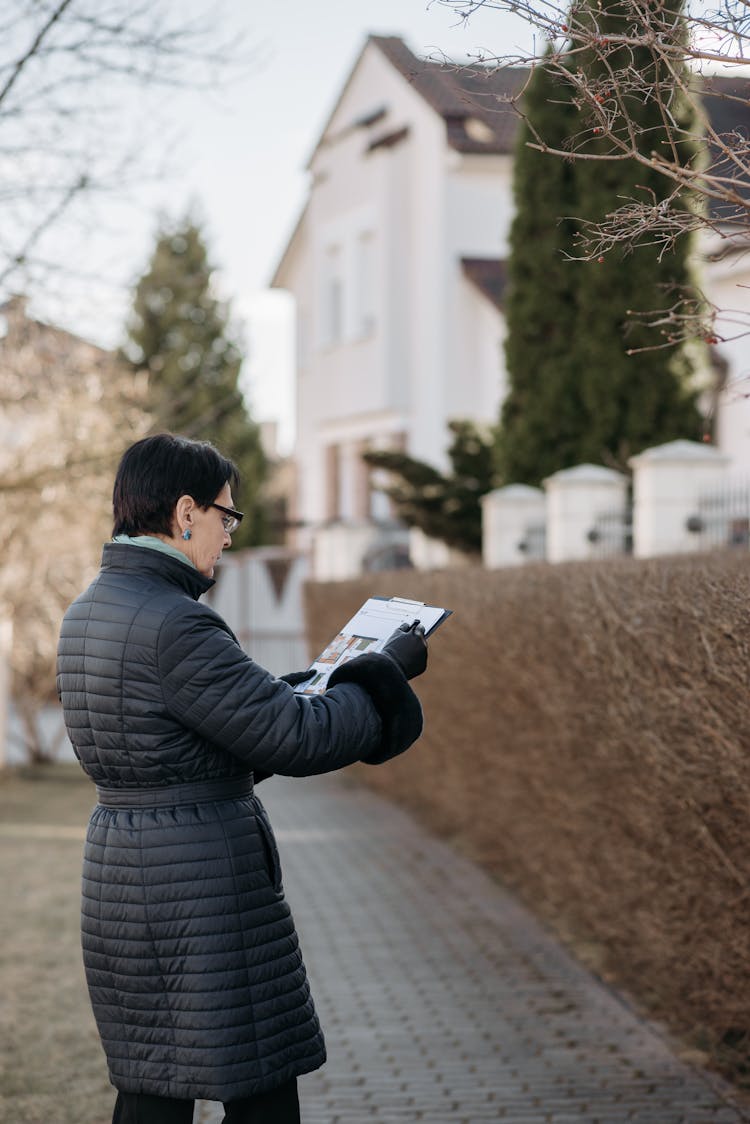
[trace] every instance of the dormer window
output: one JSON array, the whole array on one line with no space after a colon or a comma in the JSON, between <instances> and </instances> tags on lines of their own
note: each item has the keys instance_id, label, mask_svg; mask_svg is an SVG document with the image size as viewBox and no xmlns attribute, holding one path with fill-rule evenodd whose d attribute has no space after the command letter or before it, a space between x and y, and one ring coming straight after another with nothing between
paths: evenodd
<instances>
[{"instance_id":1,"label":"dormer window","mask_svg":"<svg viewBox=\"0 0 750 1124\"><path fill-rule=\"evenodd\" d=\"M380 106L379 107L363 115L354 122L354 127L361 128L369 128L383 119L388 111L386 106Z\"/></svg>"},{"instance_id":2,"label":"dormer window","mask_svg":"<svg viewBox=\"0 0 750 1124\"><path fill-rule=\"evenodd\" d=\"M492 143L495 139L495 135L492 129L483 121L475 117L467 117L464 122L464 128L465 132L470 139L479 143L486 144Z\"/></svg>"}]
</instances>

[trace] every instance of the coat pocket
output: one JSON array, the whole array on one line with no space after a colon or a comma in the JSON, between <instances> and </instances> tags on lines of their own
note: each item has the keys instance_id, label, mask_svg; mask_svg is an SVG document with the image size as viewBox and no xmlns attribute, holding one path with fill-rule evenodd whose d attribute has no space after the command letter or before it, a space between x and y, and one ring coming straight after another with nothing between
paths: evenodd
<instances>
[{"instance_id":1,"label":"coat pocket","mask_svg":"<svg viewBox=\"0 0 750 1124\"><path fill-rule=\"evenodd\" d=\"M274 889L277 893L282 893L282 879L279 853L270 822L264 809L256 804L256 821L265 857L268 874Z\"/></svg>"}]
</instances>

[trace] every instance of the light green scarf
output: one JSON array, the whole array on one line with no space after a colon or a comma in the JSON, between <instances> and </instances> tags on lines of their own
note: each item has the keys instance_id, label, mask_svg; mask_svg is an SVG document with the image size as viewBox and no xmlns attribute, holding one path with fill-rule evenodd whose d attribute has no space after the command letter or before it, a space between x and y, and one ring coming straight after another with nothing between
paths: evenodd
<instances>
[{"instance_id":1,"label":"light green scarf","mask_svg":"<svg viewBox=\"0 0 750 1124\"><path fill-rule=\"evenodd\" d=\"M167 554L192 567L197 569L192 561L181 551L177 548L152 535L142 535L134 537L123 534L112 537L115 543L149 548Z\"/></svg>"}]
</instances>

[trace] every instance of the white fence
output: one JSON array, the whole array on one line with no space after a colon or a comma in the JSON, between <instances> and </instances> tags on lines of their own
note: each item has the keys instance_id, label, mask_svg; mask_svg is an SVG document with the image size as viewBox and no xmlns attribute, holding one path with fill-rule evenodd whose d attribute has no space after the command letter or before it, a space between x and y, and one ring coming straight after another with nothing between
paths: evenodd
<instances>
[{"instance_id":1,"label":"white fence","mask_svg":"<svg viewBox=\"0 0 750 1124\"><path fill-rule=\"evenodd\" d=\"M646 450L629 461L633 479L600 465L580 465L557 473L544 481L544 490L513 485L493 491L483 498L483 561L490 568L522 564L540 556L551 562L599 558L629 553L641 558L748 544L750 537L750 488L733 483L729 473L729 459L714 447L688 441L676 441ZM528 550L530 541L538 543L535 551ZM544 552L537 549L541 538L544 542Z\"/></svg>"},{"instance_id":2,"label":"white fence","mask_svg":"<svg viewBox=\"0 0 750 1124\"><path fill-rule=\"evenodd\" d=\"M631 476L600 465L584 464L561 470L543 481L542 489L514 483L482 496L482 561L487 568L516 566L535 561L593 560L628 554L643 558L750 544L750 487L732 480L729 458L713 446L680 439L645 451L630 459ZM336 580L352 577L369 569L365 545L371 551L383 529L374 525L341 523L317 531L310 575L316 580ZM454 567L467 558L413 529L409 534L409 564L423 570ZM399 564L389 559L388 569Z\"/></svg>"},{"instance_id":3,"label":"white fence","mask_svg":"<svg viewBox=\"0 0 750 1124\"><path fill-rule=\"evenodd\" d=\"M275 675L302 669L308 664L304 625L303 584L308 572L308 564L305 558L279 546L247 550L224 556L217 577L217 583L206 599L231 626L244 650L257 662Z\"/></svg>"}]
</instances>

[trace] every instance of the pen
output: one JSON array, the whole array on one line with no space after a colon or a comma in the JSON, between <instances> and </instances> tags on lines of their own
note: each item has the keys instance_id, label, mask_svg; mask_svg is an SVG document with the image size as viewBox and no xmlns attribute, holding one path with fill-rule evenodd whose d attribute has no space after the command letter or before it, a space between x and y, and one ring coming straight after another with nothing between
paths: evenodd
<instances>
[{"instance_id":1,"label":"pen","mask_svg":"<svg viewBox=\"0 0 750 1124\"><path fill-rule=\"evenodd\" d=\"M405 622L400 626L400 630L406 632L415 630L421 623L417 617L410 625Z\"/></svg>"}]
</instances>

